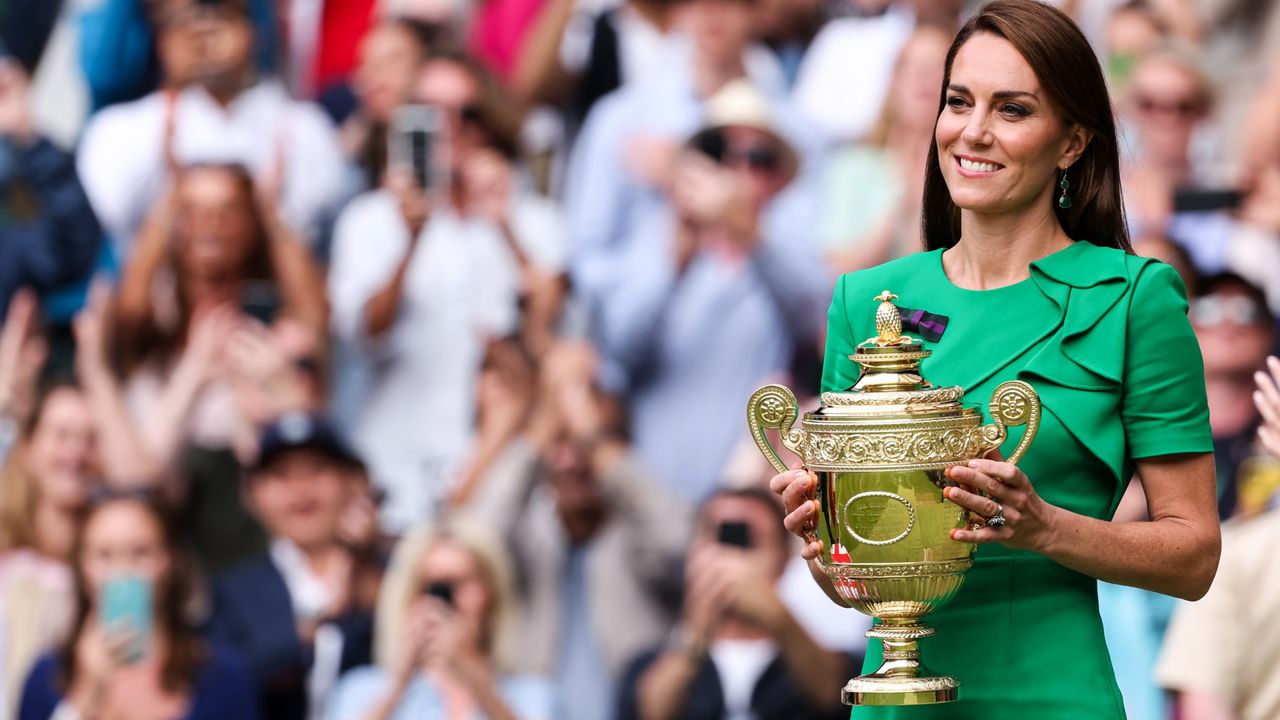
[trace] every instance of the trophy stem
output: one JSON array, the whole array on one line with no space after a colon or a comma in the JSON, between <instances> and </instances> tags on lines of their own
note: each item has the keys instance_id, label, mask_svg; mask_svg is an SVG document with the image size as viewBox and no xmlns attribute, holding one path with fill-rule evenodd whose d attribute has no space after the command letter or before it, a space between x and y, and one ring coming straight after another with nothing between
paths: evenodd
<instances>
[{"instance_id":1,"label":"trophy stem","mask_svg":"<svg viewBox=\"0 0 1280 720\"><path fill-rule=\"evenodd\" d=\"M867 637L881 639L883 646L883 662L876 671L850 680L842 692L843 703L850 705L914 705L943 703L956 700L959 683L952 677L935 675L920 662L918 639L935 635L935 630L914 618L886 619L866 633Z\"/></svg>"}]
</instances>

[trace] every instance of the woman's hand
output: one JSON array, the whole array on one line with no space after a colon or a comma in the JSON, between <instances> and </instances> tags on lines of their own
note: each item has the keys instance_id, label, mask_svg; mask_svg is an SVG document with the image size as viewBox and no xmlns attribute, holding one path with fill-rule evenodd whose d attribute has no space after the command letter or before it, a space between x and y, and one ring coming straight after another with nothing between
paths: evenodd
<instances>
[{"instance_id":1,"label":"woman's hand","mask_svg":"<svg viewBox=\"0 0 1280 720\"><path fill-rule=\"evenodd\" d=\"M1274 457L1280 458L1280 358L1272 356L1267 358L1267 366L1269 373L1260 371L1254 374L1258 388L1253 397L1256 406L1264 421L1258 431L1258 439L1265 450Z\"/></svg>"},{"instance_id":2,"label":"woman's hand","mask_svg":"<svg viewBox=\"0 0 1280 720\"><path fill-rule=\"evenodd\" d=\"M771 490L782 498L787 515L784 520L784 526L790 532L805 540L806 544L801 553L802 557L807 560L817 559L823 551L822 543L816 540L813 533L820 508L819 502L815 499L816 487L816 477L808 470L800 468L775 475L770 481L769 486Z\"/></svg>"},{"instance_id":3,"label":"woman's hand","mask_svg":"<svg viewBox=\"0 0 1280 720\"><path fill-rule=\"evenodd\" d=\"M943 490L945 498L978 515L988 519L999 515L1005 519L1002 526L988 526L976 530L956 529L951 531L951 538L957 542L974 543L998 542L1010 547L1041 551L1050 544L1057 508L1044 501L1036 492L1029 479L1018 467L1003 460L996 450L984 458L970 460L967 464L952 466L946 470L947 477L960 485Z\"/></svg>"}]
</instances>

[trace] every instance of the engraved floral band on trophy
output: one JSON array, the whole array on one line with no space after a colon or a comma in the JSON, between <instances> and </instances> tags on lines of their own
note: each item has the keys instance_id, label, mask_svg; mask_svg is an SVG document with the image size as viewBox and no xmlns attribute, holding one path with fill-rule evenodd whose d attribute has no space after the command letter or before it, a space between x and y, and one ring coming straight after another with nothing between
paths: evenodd
<instances>
[{"instance_id":1,"label":"engraved floral band on trophy","mask_svg":"<svg viewBox=\"0 0 1280 720\"><path fill-rule=\"evenodd\" d=\"M1010 426L1027 425L1022 437L1007 461L1017 463L1035 437L1042 409L1034 389L1023 381L1004 382L995 389L988 408L993 423L984 425L978 408L963 406L962 387L935 387L921 376L920 363L931 355L918 340L902 334L902 318L888 290L876 297L876 337L861 343L850 358L861 366L860 378L849 391L822 393L820 409L805 415L797 427L798 407L794 394L783 385L764 385L751 396L746 410L751 433L762 453L780 473L789 469L765 436L765 429L779 429L783 445L801 457L805 467L816 475L820 511L810 536L824 547L818 562L846 604L880 620L866 635L883 641L885 662L875 672L851 679L842 692L846 705L907 705L954 701L959 683L953 677L933 675L920 661L917 640L936 632L920 619L952 599L973 562L974 545L951 540L950 530L986 523L942 497L942 489L953 483L943 475L946 468L981 456L1002 444Z\"/></svg>"}]
</instances>

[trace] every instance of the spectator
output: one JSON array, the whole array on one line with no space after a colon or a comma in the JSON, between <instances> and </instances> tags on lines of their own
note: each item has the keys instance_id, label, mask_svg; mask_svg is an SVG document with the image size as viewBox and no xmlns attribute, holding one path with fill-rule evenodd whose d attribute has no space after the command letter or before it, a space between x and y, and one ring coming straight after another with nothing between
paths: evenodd
<instances>
[{"instance_id":1,"label":"spectator","mask_svg":"<svg viewBox=\"0 0 1280 720\"><path fill-rule=\"evenodd\" d=\"M679 595L672 580L689 536L690 512L640 466L617 427L622 423L617 406L593 384L598 358L590 345L565 343L552 350L542 363L540 383L512 383L491 394L482 412L498 411L497 403L522 404L537 389L540 404L525 434L513 441L490 471L467 508L506 534L518 574L521 602L525 610L522 654L530 666L557 678L558 720L595 720L612 716L615 689L628 661L663 638L673 622L674 599Z\"/></svg>"},{"instance_id":2,"label":"spectator","mask_svg":"<svg viewBox=\"0 0 1280 720\"><path fill-rule=\"evenodd\" d=\"M554 0L544 4L521 51L520 61L513 69L511 83L517 94L528 103L552 103L567 108L571 131L576 131L597 101L614 90L641 80L663 65L663 53L667 50L681 2L666 0L633 0L601 9L576 0Z\"/></svg>"},{"instance_id":3,"label":"spectator","mask_svg":"<svg viewBox=\"0 0 1280 720\"><path fill-rule=\"evenodd\" d=\"M370 384L353 402L354 440L369 464L373 481L390 495L382 518L388 532L402 532L424 517L444 493L473 438L475 383L488 339L507 336L517 330L520 292L528 292L530 307L544 307L541 292L561 292L554 279L562 262L558 215L553 205L519 189L509 159L500 152L506 138L486 95L486 81L472 63L456 56L437 56L426 63L417 84L415 100L439 107L447 127L437 152L451 161L430 192L418 187L405 167L392 168L385 188L360 196L344 211L337 224L328 293L334 309L334 333L368 373Z\"/></svg>"},{"instance_id":4,"label":"spectator","mask_svg":"<svg viewBox=\"0 0 1280 720\"><path fill-rule=\"evenodd\" d=\"M764 98L743 80L727 86L708 102L708 127L692 138L678 162L665 206L635 220L622 268L600 300L602 352L625 370L629 383L630 424L636 454L667 488L692 503L707 497L722 474L737 440L745 434L739 404L767 375L785 370L795 350L815 346L826 289L817 255L801 236L777 233L764 217L784 195L797 172L798 154L775 130Z\"/></svg>"},{"instance_id":5,"label":"spectator","mask_svg":"<svg viewBox=\"0 0 1280 720\"><path fill-rule=\"evenodd\" d=\"M747 79L764 95L780 130L796 145L804 135L786 106L786 79L771 52L751 42L753 11L752 0L695 0L682 7L675 26L685 39L672 45L647 82L633 84L597 103L578 137L566 180L566 204L575 289L592 302L599 302L600 294L617 282L617 276L625 272L626 241L632 238L632 229L658 206L665 205L662 190L671 184L674 162L685 140L704 126L707 101L735 80ZM781 204L782 211L770 213L767 223L805 237L810 208L798 202Z\"/></svg>"},{"instance_id":6,"label":"spectator","mask_svg":"<svg viewBox=\"0 0 1280 720\"><path fill-rule=\"evenodd\" d=\"M290 413L264 429L259 461L247 471L246 502L270 535L270 550L236 566L216 581L211 634L239 650L247 660L257 684L263 715L274 720L299 720L324 717L324 704L342 671L371 662L372 631L372 593L361 591L377 583L377 570L371 552L377 549L376 513L367 497L359 461L342 443L328 422L313 416Z\"/></svg>"},{"instance_id":7,"label":"spectator","mask_svg":"<svg viewBox=\"0 0 1280 720\"><path fill-rule=\"evenodd\" d=\"M89 494L100 486L102 479L119 488L147 481L151 467L124 410L120 392L104 360L100 341L108 289L101 287L92 292L90 306L75 320L79 385L67 380L54 380L29 401L20 391L32 391L44 357L44 340L31 328L37 309L31 294L24 291L15 296L0 336L0 391L12 399L4 404L19 429L0 471L0 614L0 708L10 716L16 711L21 685L36 658L64 638L72 619L73 591L69 561L77 520Z\"/></svg>"},{"instance_id":8,"label":"spectator","mask_svg":"<svg viewBox=\"0 0 1280 720\"><path fill-rule=\"evenodd\" d=\"M1254 374L1263 369L1265 360L1274 340L1274 322L1267 309L1262 291L1237 275L1225 273L1203 279L1199 284L1198 296L1191 303L1190 318L1203 354L1219 494L1219 513L1224 520L1246 509L1239 505L1248 480L1239 474L1241 463L1253 454L1255 438L1261 418L1251 400L1255 389Z\"/></svg>"},{"instance_id":9,"label":"spectator","mask_svg":"<svg viewBox=\"0 0 1280 720\"><path fill-rule=\"evenodd\" d=\"M171 717L192 720L258 717L247 672L239 658L202 640L189 616L192 606L192 565L186 562L179 547L171 512L147 494L107 495L90 505L80 521L71 557L76 580L75 614L69 639L59 652L47 655L38 662L27 679L18 716L22 720L46 720L57 717ZM128 606L146 614L108 624L106 603L125 594L138 599Z\"/></svg>"},{"instance_id":10,"label":"spectator","mask_svg":"<svg viewBox=\"0 0 1280 720\"><path fill-rule=\"evenodd\" d=\"M1258 518L1229 523L1223 530L1223 553L1213 585L1201 601L1181 605L1167 634L1156 674L1160 683L1174 695L1181 720L1264 720L1280 715L1280 637L1276 637L1273 619L1280 610L1280 579L1274 555L1266 551L1280 541L1280 509L1272 509ZM1280 461L1280 359L1268 357L1268 373L1260 370L1256 375L1258 390L1254 397L1256 409L1266 420L1258 435L1272 462Z\"/></svg>"},{"instance_id":11,"label":"spectator","mask_svg":"<svg viewBox=\"0 0 1280 720\"><path fill-rule=\"evenodd\" d=\"M951 42L951 33L932 26L916 27L899 56L883 113L865 141L839 150L826 166L818 232L829 270L833 276L872 266L920 249L919 200L923 193L923 176L938 103L938 88L942 85L944 61Z\"/></svg>"},{"instance_id":12,"label":"spectator","mask_svg":"<svg viewBox=\"0 0 1280 720\"><path fill-rule=\"evenodd\" d=\"M317 380L326 316L321 280L305 248L275 214L269 202L258 195L248 174L238 166L212 165L186 168L177 175L174 188L159 199L139 239L137 252L123 272L116 317L116 339L121 345L130 406L136 418L146 418L145 442L164 468L182 467L192 532L200 558L215 571L262 548L262 538L239 504L239 464L254 457L258 426L289 410L310 409L320 396Z\"/></svg>"},{"instance_id":13,"label":"spectator","mask_svg":"<svg viewBox=\"0 0 1280 720\"><path fill-rule=\"evenodd\" d=\"M20 287L31 287L43 292L87 277L94 265L101 243L101 231L76 174L71 158L38 135L31 123L27 102L28 89L26 75L17 63L0 55L0 315Z\"/></svg>"},{"instance_id":14,"label":"spectator","mask_svg":"<svg viewBox=\"0 0 1280 720\"><path fill-rule=\"evenodd\" d=\"M1163 16L1146 0L1127 0L1113 9L1107 18L1105 32L1106 59L1104 66L1112 93L1121 96L1127 93L1129 82L1136 65L1145 55L1160 48L1170 37L1170 30Z\"/></svg>"},{"instance_id":15,"label":"spectator","mask_svg":"<svg viewBox=\"0 0 1280 720\"><path fill-rule=\"evenodd\" d=\"M162 79L157 47L156 28L148 15L149 3L136 0L104 0L84 8L77 8L78 42L77 52L86 83L92 110L96 111L109 105L136 100L157 89ZM278 43L274 3L270 0L249 0L251 16L255 27L256 65L259 71L269 73L274 67ZM32 0L29 5L47 4Z\"/></svg>"},{"instance_id":16,"label":"spectator","mask_svg":"<svg viewBox=\"0 0 1280 720\"><path fill-rule=\"evenodd\" d=\"M388 130L394 110L410 101L427 51L426 41L421 24L403 19L387 19L375 26L360 42L357 63L352 82L352 88L357 106L343 121L341 129L345 150L360 173L359 186L361 190L379 186L387 168Z\"/></svg>"},{"instance_id":17,"label":"spectator","mask_svg":"<svg viewBox=\"0 0 1280 720\"><path fill-rule=\"evenodd\" d=\"M1228 241L1234 230L1231 219L1217 209L1174 204L1177 190L1201 190L1212 183L1202 162L1198 163L1193 140L1203 129L1212 109L1211 85L1192 49L1172 44L1149 53L1134 68L1126 97L1122 99L1122 110L1131 121L1138 152L1127 158L1122 170L1131 237L1163 233L1188 249L1199 272L1210 273L1223 270Z\"/></svg>"},{"instance_id":18,"label":"spectator","mask_svg":"<svg viewBox=\"0 0 1280 720\"><path fill-rule=\"evenodd\" d=\"M378 666L354 670L341 679L328 718L332 720L415 720L481 716L493 720L549 720L553 717L551 686L540 678L512 673L515 623L510 565L496 550L493 536L480 533L480 523L458 523L412 531L398 545L378 602L376 655Z\"/></svg>"},{"instance_id":19,"label":"spectator","mask_svg":"<svg viewBox=\"0 0 1280 720\"><path fill-rule=\"evenodd\" d=\"M721 490L710 498L699 513L695 537L687 560L684 619L669 644L641 655L628 671L620 698L619 720L691 720L750 717L762 720L840 718L848 713L838 701L838 690L855 670L852 657L822 649L798 623L780 599L775 589L791 551L790 539L782 527L782 511L773 497L763 490Z\"/></svg>"},{"instance_id":20,"label":"spectator","mask_svg":"<svg viewBox=\"0 0 1280 720\"><path fill-rule=\"evenodd\" d=\"M848 16L831 20L819 31L799 68L794 94L796 108L830 142L860 141L873 129L889 94L895 61L910 36L916 21L915 8L936 4L940 10L954 6L954 2L915 2L899 0L850 0ZM958 22L954 18L940 24L953 29ZM859 68L858 73L850 73L849 68Z\"/></svg>"},{"instance_id":21,"label":"spectator","mask_svg":"<svg viewBox=\"0 0 1280 720\"><path fill-rule=\"evenodd\" d=\"M318 107L293 101L279 84L270 80L254 81L252 54L255 37L245 0L227 0L213 4L189 0L163 0L154 5L159 55L166 89L100 112L88 124L78 154L78 167L88 195L122 262L129 257L144 219L176 174L176 166L197 163L238 163L250 168L267 195L279 197L282 217L305 238L314 239L319 225L341 194L343 166L338 135Z\"/></svg>"},{"instance_id":22,"label":"spectator","mask_svg":"<svg viewBox=\"0 0 1280 720\"><path fill-rule=\"evenodd\" d=\"M38 657L64 639L72 619L73 581L68 565L78 514L96 483L92 455L93 430L83 395L73 386L55 386L39 399L29 422L0 475L0 575L0 638L3 642L0 693L5 712L11 715L16 709L25 677Z\"/></svg>"}]
</instances>

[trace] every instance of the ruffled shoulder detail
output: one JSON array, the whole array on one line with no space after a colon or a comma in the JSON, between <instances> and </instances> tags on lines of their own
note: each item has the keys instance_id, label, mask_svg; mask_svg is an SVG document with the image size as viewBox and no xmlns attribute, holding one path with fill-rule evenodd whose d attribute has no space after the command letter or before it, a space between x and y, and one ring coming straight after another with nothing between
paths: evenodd
<instances>
[{"instance_id":1,"label":"ruffled shoulder detail","mask_svg":"<svg viewBox=\"0 0 1280 720\"><path fill-rule=\"evenodd\" d=\"M1056 332L1030 357L1017 375L1035 387L1047 411L1052 412L1070 433L1113 472L1118 483L1127 478L1125 433L1121 415L1128 334L1131 330L1129 319L1133 290L1144 267L1157 261L1079 240L1075 246L1032 264L1032 276L1042 294L1057 306L1061 320Z\"/></svg>"}]
</instances>

